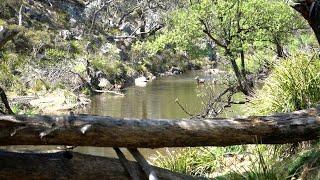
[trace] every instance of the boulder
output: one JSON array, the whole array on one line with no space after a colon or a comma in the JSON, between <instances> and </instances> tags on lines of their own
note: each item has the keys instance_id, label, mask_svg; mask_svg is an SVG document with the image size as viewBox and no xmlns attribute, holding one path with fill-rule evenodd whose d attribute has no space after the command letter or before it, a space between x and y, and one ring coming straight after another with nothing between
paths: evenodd
<instances>
[{"instance_id":1,"label":"boulder","mask_svg":"<svg viewBox=\"0 0 320 180\"><path fill-rule=\"evenodd\" d=\"M135 81L134 81L136 86L143 87L145 87L146 86L148 81L146 77L142 76L140 77L135 79Z\"/></svg>"},{"instance_id":2,"label":"boulder","mask_svg":"<svg viewBox=\"0 0 320 180\"><path fill-rule=\"evenodd\" d=\"M112 87L112 84L105 78L101 78L100 77L98 86L102 89L108 89Z\"/></svg>"},{"instance_id":3,"label":"boulder","mask_svg":"<svg viewBox=\"0 0 320 180\"><path fill-rule=\"evenodd\" d=\"M168 71L171 73L173 74L171 75L176 75L181 74L184 72L178 67L173 67L175 66L171 67L172 68Z\"/></svg>"}]
</instances>

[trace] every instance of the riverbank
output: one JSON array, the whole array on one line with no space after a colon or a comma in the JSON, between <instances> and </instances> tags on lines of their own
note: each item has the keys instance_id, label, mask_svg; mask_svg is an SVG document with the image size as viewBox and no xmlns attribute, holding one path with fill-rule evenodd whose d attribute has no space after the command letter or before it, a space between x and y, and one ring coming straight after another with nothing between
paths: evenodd
<instances>
[{"instance_id":1,"label":"riverbank","mask_svg":"<svg viewBox=\"0 0 320 180\"><path fill-rule=\"evenodd\" d=\"M8 97L14 112L24 114L24 113L39 114L62 114L70 112L68 111L82 112L84 111L80 109L92 109L92 105L96 103L91 103L92 98L95 102L97 98L108 98L108 100L101 105L103 108L105 103L112 107L117 104L119 100L139 102L147 96L160 96L157 89L161 88L166 84L171 88L181 91L185 91L184 88L188 89L191 91L188 95L196 96L199 92L195 90L196 86L195 76L205 77L208 81L207 83L211 82L213 75L216 80L220 73L207 73L209 70L218 72L218 70L211 70L213 69L205 70L206 69L195 71L177 71L180 69L176 67L169 69L168 73L158 73L158 75L154 81L150 79L145 85L149 87L141 88L135 88L134 82L127 83L126 85L119 88L114 84L111 84L108 80L103 78L99 79L98 84L100 85L104 83L110 86L102 86L92 94L85 88L81 90L77 90L73 91L69 88L63 88L59 87L53 88L43 81L37 80L35 84L30 89L26 89L22 96L18 91L7 92ZM178 98L183 102L188 104L193 102L192 98L188 99L185 95L185 98L181 98L179 94L175 94L169 95L171 97L172 105L178 107L173 101ZM111 111L106 110L107 115L115 115L121 117L124 115L115 114ZM133 100L131 97L135 93L141 93L145 92ZM142 118L142 117L131 116L127 113L127 117L131 117ZM160 92L161 93L166 96L168 92ZM59 78L68 79L67 77L61 76ZM89 110L88 113L95 112L90 110ZM120 108L113 108L115 111ZM179 110L178 110L181 114L185 114ZM183 117L181 116L177 116L176 118ZM150 108L154 106L150 104ZM93 114L101 114L97 112ZM171 119L175 117L167 117ZM101 107L97 107L96 108L101 109ZM197 101L202 101L198 99Z\"/></svg>"},{"instance_id":2,"label":"riverbank","mask_svg":"<svg viewBox=\"0 0 320 180\"><path fill-rule=\"evenodd\" d=\"M84 108L89 105L91 101L89 97L84 94L76 94L67 90L59 89L55 89L57 90L46 92L39 92L30 94L26 96L18 96L12 93L8 93L9 102L10 102L12 110L17 114L46 114L50 115L69 114L72 110L72 112L76 112Z\"/></svg>"}]
</instances>

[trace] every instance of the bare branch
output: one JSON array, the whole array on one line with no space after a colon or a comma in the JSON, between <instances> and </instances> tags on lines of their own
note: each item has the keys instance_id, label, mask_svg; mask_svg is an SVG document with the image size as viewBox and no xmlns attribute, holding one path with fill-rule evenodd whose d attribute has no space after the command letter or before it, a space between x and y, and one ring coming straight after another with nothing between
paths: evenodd
<instances>
[{"instance_id":1,"label":"bare branch","mask_svg":"<svg viewBox=\"0 0 320 180\"><path fill-rule=\"evenodd\" d=\"M215 38L213 37L210 31L208 26L203 19L199 19L202 24L203 24L205 29L203 31L207 36L219 46L225 49L227 49L227 46L226 45Z\"/></svg>"},{"instance_id":2,"label":"bare branch","mask_svg":"<svg viewBox=\"0 0 320 180\"><path fill-rule=\"evenodd\" d=\"M214 116L216 116L222 112L225 108L230 106L229 103L228 103L218 110L213 106L217 105L219 103L223 102L222 99L223 97L229 93L230 93L227 97L228 101L226 102L230 102L231 101L231 97L237 92L239 88L237 86L233 86L226 89L217 96L211 96L211 97L208 102L207 105L202 113L197 115L198 116L192 117L194 118L199 117L203 118L208 116L210 113L210 111L212 111L214 112Z\"/></svg>"},{"instance_id":3,"label":"bare branch","mask_svg":"<svg viewBox=\"0 0 320 180\"><path fill-rule=\"evenodd\" d=\"M194 117L194 115L188 112L185 108L186 107L183 107L180 103L178 99L177 100L176 98L175 103L177 103L180 108L187 114L192 117L193 115Z\"/></svg>"}]
</instances>

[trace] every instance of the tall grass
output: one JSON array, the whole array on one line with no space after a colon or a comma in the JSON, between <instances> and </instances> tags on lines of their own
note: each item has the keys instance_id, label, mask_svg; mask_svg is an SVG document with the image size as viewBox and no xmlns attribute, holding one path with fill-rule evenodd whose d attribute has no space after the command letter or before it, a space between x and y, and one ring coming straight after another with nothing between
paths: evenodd
<instances>
[{"instance_id":1,"label":"tall grass","mask_svg":"<svg viewBox=\"0 0 320 180\"><path fill-rule=\"evenodd\" d=\"M252 101L252 106L249 108L252 108L255 114L267 114L275 112L286 112L304 109L316 106L320 101L320 62L319 58L315 55L311 56L304 54L299 54L284 60L274 67L271 76L266 79L265 83L262 88L256 92L256 95Z\"/></svg>"},{"instance_id":2,"label":"tall grass","mask_svg":"<svg viewBox=\"0 0 320 180\"><path fill-rule=\"evenodd\" d=\"M158 153L153 161L154 165L174 171L191 175L224 180L234 179L236 180L240 179L255 180L283 179L288 176L288 174L281 163L282 159L278 157L284 157L283 153L285 146L271 145L247 145L245 146L215 147L197 148L186 148L175 151L168 151L165 153Z\"/></svg>"},{"instance_id":3,"label":"tall grass","mask_svg":"<svg viewBox=\"0 0 320 180\"><path fill-rule=\"evenodd\" d=\"M206 177L211 176L214 172L221 171L222 167L224 167L226 162L223 160L228 156L232 156L244 152L245 149L244 146L232 146L224 148L220 147L200 147L184 148L172 151L168 150L164 153L159 153L154 157L152 161L154 165L174 171L190 175Z\"/></svg>"}]
</instances>

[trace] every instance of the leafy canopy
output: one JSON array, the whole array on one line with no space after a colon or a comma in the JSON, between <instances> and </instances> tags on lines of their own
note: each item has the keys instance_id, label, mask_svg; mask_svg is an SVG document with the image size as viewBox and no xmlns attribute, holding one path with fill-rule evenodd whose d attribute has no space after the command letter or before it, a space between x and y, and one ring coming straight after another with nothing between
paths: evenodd
<instances>
[{"instance_id":1,"label":"leafy canopy","mask_svg":"<svg viewBox=\"0 0 320 180\"><path fill-rule=\"evenodd\" d=\"M201 20L205 23L213 38L222 44L228 47L231 51L236 52L240 49L248 50L251 47L263 47L268 43L272 43L277 38L284 42L288 40L294 29L302 27L304 23L299 17L284 1L268 0L202 0L198 1L190 1L185 8L178 9L169 15L166 21L166 29L153 40L150 40L143 45L151 55L166 48L168 44L179 50L187 51L190 53L195 53L195 45L201 44L206 36L204 32L204 26Z\"/></svg>"}]
</instances>

